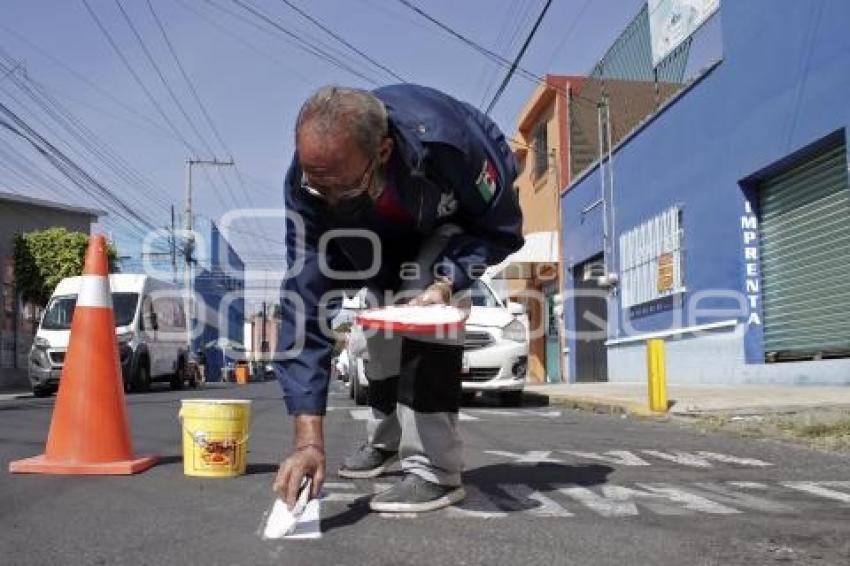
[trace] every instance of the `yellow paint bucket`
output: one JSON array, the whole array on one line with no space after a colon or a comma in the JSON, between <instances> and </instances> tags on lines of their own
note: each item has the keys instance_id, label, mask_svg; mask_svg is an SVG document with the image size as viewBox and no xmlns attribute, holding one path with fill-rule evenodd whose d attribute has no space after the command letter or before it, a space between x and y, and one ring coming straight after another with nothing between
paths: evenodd
<instances>
[{"instance_id":1,"label":"yellow paint bucket","mask_svg":"<svg viewBox=\"0 0 850 566\"><path fill-rule=\"evenodd\" d=\"M247 461L247 449L250 427L251 400L227 400L193 399L182 400L179 415L182 427L184 474L190 476L217 477L234 477L245 473Z\"/></svg>"}]
</instances>

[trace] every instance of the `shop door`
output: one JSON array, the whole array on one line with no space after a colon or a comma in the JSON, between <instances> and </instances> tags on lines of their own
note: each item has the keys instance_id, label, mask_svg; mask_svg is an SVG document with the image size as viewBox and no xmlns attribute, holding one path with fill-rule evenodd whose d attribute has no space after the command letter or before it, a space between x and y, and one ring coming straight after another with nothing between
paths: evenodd
<instances>
[{"instance_id":1,"label":"shop door","mask_svg":"<svg viewBox=\"0 0 850 566\"><path fill-rule=\"evenodd\" d=\"M549 383L558 383L563 380L561 370L561 352L559 332L560 322L560 317L557 316L555 308L556 304L554 300L557 292L557 285L553 284L545 287L543 291L544 293L546 309L545 310L545 342L544 346L545 354L546 380Z\"/></svg>"},{"instance_id":2,"label":"shop door","mask_svg":"<svg viewBox=\"0 0 850 566\"><path fill-rule=\"evenodd\" d=\"M602 261L600 256L575 268L573 275L576 294L574 299L576 340L575 341L576 371L575 382L607 382L607 349L605 345L607 338L607 292L599 287L593 279L585 280L586 269L592 264L597 264Z\"/></svg>"}]
</instances>

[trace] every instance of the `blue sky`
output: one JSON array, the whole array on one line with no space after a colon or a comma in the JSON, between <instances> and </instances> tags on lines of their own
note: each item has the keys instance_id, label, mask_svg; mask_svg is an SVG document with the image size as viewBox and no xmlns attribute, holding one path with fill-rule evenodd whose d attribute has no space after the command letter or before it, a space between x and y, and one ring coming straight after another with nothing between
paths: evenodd
<instances>
[{"instance_id":1,"label":"blue sky","mask_svg":"<svg viewBox=\"0 0 850 566\"><path fill-rule=\"evenodd\" d=\"M214 186L205 175L195 175L195 207L200 214L216 219L235 204L280 207L282 178L291 155L293 121L301 101L319 85L331 83L368 87L370 83L303 52L293 42L231 16L225 9L263 27L262 23L229 0L151 0L175 49L218 130L238 164L250 198L245 198L239 181L232 172L226 173L235 199L219 179ZM105 171L97 177L159 227L169 222L168 203L182 207L184 191L184 163L190 152L177 140L111 47L80 0L6 0L0 31L0 46L8 56L22 64L28 77L39 84L144 177L144 183L129 184ZM484 107L506 71L413 13L396 0L290 0L407 81L429 85ZM639 9L645 0L555 0L521 65L535 73L585 74ZM482 45L512 60L545 1L541 0L411 0L421 8ZM159 81L114 0L87 0L176 128L192 145L202 145ZM167 48L145 0L122 0L123 6L194 123L220 159L229 157L203 118ZM382 84L394 81L387 74L361 61L278 0L252 0L258 7L313 44L342 50L356 68ZM8 147L29 151L21 140L3 130L0 139L0 189L89 205L91 200L74 191L50 191L9 172ZM235 245L248 261L280 258L280 222L271 221L247 227ZM54 125L27 100L11 76L0 79L0 100L53 140ZM536 85L516 75L492 114L508 135L513 132L517 113ZM134 243L118 221L103 225L114 233L124 253L133 253ZM97 90L55 62L68 66L98 86ZM53 172L39 155L28 155L44 171Z\"/></svg>"}]
</instances>

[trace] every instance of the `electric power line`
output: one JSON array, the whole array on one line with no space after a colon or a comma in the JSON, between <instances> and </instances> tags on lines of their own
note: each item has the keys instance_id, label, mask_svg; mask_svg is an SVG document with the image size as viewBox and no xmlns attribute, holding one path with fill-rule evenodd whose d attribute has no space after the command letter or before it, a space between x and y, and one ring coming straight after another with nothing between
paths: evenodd
<instances>
[{"instance_id":1,"label":"electric power line","mask_svg":"<svg viewBox=\"0 0 850 566\"><path fill-rule=\"evenodd\" d=\"M280 0L285 4L300 15L318 27L326 33L376 67L384 71L397 80L404 83L408 81L383 64L377 61L356 47L339 35L327 27L318 20L293 3L289 0Z\"/></svg>"},{"instance_id":2,"label":"electric power line","mask_svg":"<svg viewBox=\"0 0 850 566\"><path fill-rule=\"evenodd\" d=\"M550 6L553 0L547 0L539 15L520 50L511 65L511 66L487 108L485 114L489 114L500 98L510 81L520 62L538 29Z\"/></svg>"}]
</instances>

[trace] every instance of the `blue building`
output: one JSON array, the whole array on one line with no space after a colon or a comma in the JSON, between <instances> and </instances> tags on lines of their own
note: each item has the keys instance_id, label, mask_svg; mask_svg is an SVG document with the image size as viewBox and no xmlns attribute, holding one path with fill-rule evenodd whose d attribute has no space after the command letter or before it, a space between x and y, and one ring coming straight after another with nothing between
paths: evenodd
<instances>
[{"instance_id":1,"label":"blue building","mask_svg":"<svg viewBox=\"0 0 850 566\"><path fill-rule=\"evenodd\" d=\"M640 381L646 379L645 340L656 337L667 339L668 382L675 383L715 383L850 384L850 203L846 133L850 120L850 2L843 0L652 0L639 17L648 34L646 52L638 54L650 74L629 75L623 66L614 74L600 77L600 138L596 159L582 171L573 171L571 184L563 190L561 205L565 272L564 309L571 381ZM665 69L664 83L682 85L650 115L635 121L624 133L606 112L605 79L662 81L658 72ZM678 41L673 30L660 40L653 10L677 8L706 9ZM670 24L680 24L683 12L665 16ZM622 50L610 50L607 62L622 58Z\"/></svg>"},{"instance_id":2,"label":"blue building","mask_svg":"<svg viewBox=\"0 0 850 566\"><path fill-rule=\"evenodd\" d=\"M243 359L245 339L244 332L245 310L244 285L244 263L232 246L222 234L215 222L207 220L203 226L196 226L196 231L209 232L208 250L199 250L193 276L193 290L203 301L205 309L205 317L202 332L194 339L193 348L195 352L203 352L206 365L206 377L208 381L219 381L222 368L230 362Z\"/></svg>"}]
</instances>

